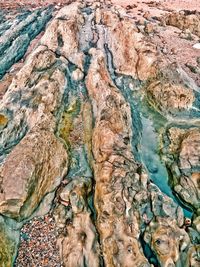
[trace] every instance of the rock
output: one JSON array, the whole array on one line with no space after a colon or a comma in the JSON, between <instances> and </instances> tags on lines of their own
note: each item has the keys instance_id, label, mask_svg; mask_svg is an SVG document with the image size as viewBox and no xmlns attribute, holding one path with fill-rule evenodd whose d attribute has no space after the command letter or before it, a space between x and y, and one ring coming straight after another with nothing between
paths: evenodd
<instances>
[{"instance_id":1,"label":"rock","mask_svg":"<svg viewBox=\"0 0 200 267\"><path fill-rule=\"evenodd\" d=\"M188 250L189 248L190 240L188 235L184 230L177 228L176 224L172 222L166 220L166 221L151 222L147 228L146 231L145 236L145 240L151 247L156 254L160 263L161 266L175 266L179 263L180 264L185 264L185 258L181 259L180 255L180 251ZM184 266L188 266L190 265L186 265Z\"/></svg>"},{"instance_id":2,"label":"rock","mask_svg":"<svg viewBox=\"0 0 200 267\"><path fill-rule=\"evenodd\" d=\"M17 249L19 241L19 236L20 232L16 230L15 229L15 223L11 221L7 220L3 220L5 219L1 216L0 217L0 241L1 239L0 246L0 265L3 267L8 267L13 266L17 251Z\"/></svg>"},{"instance_id":3,"label":"rock","mask_svg":"<svg viewBox=\"0 0 200 267\"><path fill-rule=\"evenodd\" d=\"M28 218L37 207L44 196L48 193L56 189L67 170L67 155L63 145L56 138L53 133L43 130L32 131L26 135L18 145L10 153L2 167L1 176L0 212L1 213L19 220L26 218Z\"/></svg>"},{"instance_id":4,"label":"rock","mask_svg":"<svg viewBox=\"0 0 200 267\"><path fill-rule=\"evenodd\" d=\"M73 70L72 77L75 81L79 81L83 79L84 75L82 71L80 69L76 69L74 72Z\"/></svg>"},{"instance_id":5,"label":"rock","mask_svg":"<svg viewBox=\"0 0 200 267\"><path fill-rule=\"evenodd\" d=\"M150 20L151 19L151 15L149 11L146 11L143 16L145 19Z\"/></svg>"},{"instance_id":6,"label":"rock","mask_svg":"<svg viewBox=\"0 0 200 267\"><path fill-rule=\"evenodd\" d=\"M134 161L130 150L130 146L124 143L127 138L129 141L130 127L130 109L116 87L112 83L107 72L103 54L98 50L93 49L91 52L93 58L92 59L87 78L86 85L93 104L93 112L96 110L95 116L96 120L93 136L93 151L95 163L94 164L94 171L96 183L95 196L94 202L97 212L97 228L99 232L105 264L114 267L117 263L123 266L141 266L143 263L149 266L145 258L138 240L138 229L136 217L131 212L127 219L125 213L125 206L131 210L131 204L128 200L128 196L124 195L124 197L122 192L128 190L122 186L124 181L128 178L129 172L133 173L137 169L137 165ZM133 225L131 230L130 224Z\"/></svg>"},{"instance_id":7,"label":"rock","mask_svg":"<svg viewBox=\"0 0 200 267\"><path fill-rule=\"evenodd\" d=\"M172 183L176 192L180 197L183 201L192 206L197 213L200 206L199 205L200 192L199 189L199 183L200 175L198 171L199 166L200 162L199 161L200 137L200 133L198 129L181 129L172 127L168 130L167 135L170 141L169 145L169 149L166 151L165 158L166 163L172 174ZM171 155L177 160L173 162L170 159ZM179 174L177 175L176 167L179 171Z\"/></svg>"},{"instance_id":8,"label":"rock","mask_svg":"<svg viewBox=\"0 0 200 267\"><path fill-rule=\"evenodd\" d=\"M189 29L186 29L184 30L179 34L180 38L187 39L185 40L197 42L199 41L199 37L191 32Z\"/></svg>"},{"instance_id":9,"label":"rock","mask_svg":"<svg viewBox=\"0 0 200 267\"><path fill-rule=\"evenodd\" d=\"M152 23L148 23L146 24L144 29L146 33L150 34L154 32L155 31L154 26Z\"/></svg>"},{"instance_id":10,"label":"rock","mask_svg":"<svg viewBox=\"0 0 200 267\"><path fill-rule=\"evenodd\" d=\"M0 143L0 151L2 156L5 157L9 150L21 140L28 130L37 125L40 125L43 129L47 129L51 131L55 131L55 118L53 114L55 114L61 102L64 91L65 82L66 82L63 70L63 64L61 61L55 66L56 58L54 54L43 46L39 46L29 57L24 65L16 75L3 98L0 105L0 114L6 117L7 122L6 127L0 130L0 134L1 138ZM47 75L46 72L47 68L49 71ZM11 119L15 116L15 120ZM22 98L20 96L22 92Z\"/></svg>"},{"instance_id":11,"label":"rock","mask_svg":"<svg viewBox=\"0 0 200 267\"><path fill-rule=\"evenodd\" d=\"M0 52L0 67L3 79L0 83L0 185L0 251L7 255L0 259L0 265L39 266L107 266L139 267L144 266L198 266L199 216L199 89L192 78L194 74L176 64L171 62L173 53L180 56L175 43L171 48L161 35L167 33L170 27L161 28L157 23L158 16L150 18L149 13L143 15L149 20L154 19L153 24L144 21L143 25L136 24L138 9L142 12L146 11L145 3L135 11L135 16L120 5L115 5L108 1L74 1L62 0L52 14L53 7L45 8L31 12L13 13L0 11ZM190 13L183 11L179 13L182 31L193 36L197 33L195 16L199 16L197 12ZM41 34L29 45L36 33L40 32L44 21L51 13L53 18ZM18 241L14 236L21 230L21 242L17 259L14 263ZM20 62L13 65L19 57L23 57ZM191 49L191 44L186 40L178 40L187 43ZM160 53L162 49L166 52L167 57ZM7 65L13 66L9 71ZM175 23L180 20L174 17ZM184 208L180 207L180 200ZM167 169L170 181L168 182ZM144 159L145 153L148 160Z\"/></svg>"},{"instance_id":12,"label":"rock","mask_svg":"<svg viewBox=\"0 0 200 267\"><path fill-rule=\"evenodd\" d=\"M4 114L0 114L0 126L1 128L5 127L8 121L8 119Z\"/></svg>"},{"instance_id":13,"label":"rock","mask_svg":"<svg viewBox=\"0 0 200 267\"><path fill-rule=\"evenodd\" d=\"M193 45L193 48L198 49L200 49L200 43L197 43Z\"/></svg>"},{"instance_id":14,"label":"rock","mask_svg":"<svg viewBox=\"0 0 200 267\"><path fill-rule=\"evenodd\" d=\"M0 38L0 54L1 52L0 61L0 78L2 78L8 69L16 62L23 57L27 49L30 42L42 29L51 17L51 9L47 9L43 11L37 10L30 15L24 20L21 21L18 25L14 25L3 34Z\"/></svg>"},{"instance_id":15,"label":"rock","mask_svg":"<svg viewBox=\"0 0 200 267\"><path fill-rule=\"evenodd\" d=\"M47 46L49 50L53 51L54 53L58 54L58 56L62 55L73 63L77 65L82 71L83 67L83 53L78 51L79 44L78 35L77 34L81 27L83 19L79 12L80 3L76 2L62 8L58 13L55 18L49 26L41 40L41 44Z\"/></svg>"},{"instance_id":16,"label":"rock","mask_svg":"<svg viewBox=\"0 0 200 267\"><path fill-rule=\"evenodd\" d=\"M149 100L155 107L164 112L178 112L182 110L186 110L191 108L194 101L194 94L192 90L182 85L166 83L162 83L161 81L155 81L151 83L150 84L146 89Z\"/></svg>"},{"instance_id":17,"label":"rock","mask_svg":"<svg viewBox=\"0 0 200 267\"><path fill-rule=\"evenodd\" d=\"M178 12L172 12L168 14L165 18L166 24L169 25L175 26L181 29L181 30L188 29L190 30L190 32L200 37L200 23L199 25L200 18L200 14L197 12L188 12L188 14L187 15L187 11L182 11Z\"/></svg>"},{"instance_id":18,"label":"rock","mask_svg":"<svg viewBox=\"0 0 200 267\"><path fill-rule=\"evenodd\" d=\"M95 118L95 126L93 136L94 172L96 183L95 197L94 201L97 212L97 227L103 247L103 253L105 262L111 266L115 266L115 262L120 262L121 265L136 266L143 264L149 265L145 260L141 246L138 241L140 229L143 223L147 224L154 218L164 224L167 219L169 226L172 222L176 230L183 225L183 216L182 212L175 203L160 192L157 187L149 182L145 174L140 172L140 164L136 162L130 148L131 124L130 110L123 97L111 81L105 66L103 54L100 51L92 49L91 53L93 57L86 81L87 88L92 101ZM172 259L176 262L182 253L179 249L179 245L174 232L174 246L176 247L177 257ZM165 257L170 263L172 250L168 250L165 254ZM186 232L184 232L188 245L190 242ZM151 201L152 208L148 207ZM133 188L130 192L128 188ZM131 253L135 251L135 256ZM165 262L161 258L160 262ZM98 94L100 89L101 95ZM180 240L182 238L180 233Z\"/></svg>"},{"instance_id":19,"label":"rock","mask_svg":"<svg viewBox=\"0 0 200 267\"><path fill-rule=\"evenodd\" d=\"M61 258L65 266L74 267L83 266L81 265L87 264L87 266L96 267L100 266L99 245L97 239L97 233L91 219L91 214L86 200L88 195L91 191L91 180L87 178L80 177L75 180L71 182L64 188L60 194L60 198L66 202L70 203L70 207L72 215L71 218L71 223L66 226L67 236L65 237L61 235L58 240Z\"/></svg>"},{"instance_id":20,"label":"rock","mask_svg":"<svg viewBox=\"0 0 200 267\"><path fill-rule=\"evenodd\" d=\"M186 68L187 66L190 70L192 72L196 74L199 74L200 73L200 69L196 66L190 65L191 64L186 64Z\"/></svg>"},{"instance_id":21,"label":"rock","mask_svg":"<svg viewBox=\"0 0 200 267\"><path fill-rule=\"evenodd\" d=\"M122 74L129 75L135 78L137 77L141 80L145 80L154 75L156 71L155 67L156 63L156 48L151 44L147 42L142 34L138 32L137 27L132 22L127 19L120 21L118 17L114 14L110 12L103 12L102 17L103 22L107 29L107 36L108 46L113 55L115 55L113 58L113 62L117 72Z\"/></svg>"},{"instance_id":22,"label":"rock","mask_svg":"<svg viewBox=\"0 0 200 267\"><path fill-rule=\"evenodd\" d=\"M0 82L0 98L1 100L3 96L7 90L12 81L13 75L8 75L10 74L4 76L4 77Z\"/></svg>"}]
</instances>

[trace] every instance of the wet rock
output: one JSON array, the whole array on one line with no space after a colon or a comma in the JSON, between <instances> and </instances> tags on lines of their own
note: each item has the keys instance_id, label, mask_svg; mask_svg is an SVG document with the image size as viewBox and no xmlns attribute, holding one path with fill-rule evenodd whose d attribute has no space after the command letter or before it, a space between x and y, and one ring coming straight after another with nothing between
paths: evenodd
<instances>
[{"instance_id":1,"label":"wet rock","mask_svg":"<svg viewBox=\"0 0 200 267\"><path fill-rule=\"evenodd\" d=\"M123 266L142 266L142 264L148 265L138 241L138 226L136 217L131 211L131 204L126 193L127 188L125 182L132 173L137 170L137 166L131 154L129 142L130 128L130 111L129 107L120 93L110 80L105 64L105 60L101 51L93 49L90 52L93 58L89 70L86 85L93 104L93 110L96 121L92 139L93 144L94 164L94 171L96 183L95 190L95 197L94 201L97 212L97 228L100 234L100 239L102 244L102 248L104 260L107 266L116 266L117 263Z\"/></svg>"},{"instance_id":2,"label":"wet rock","mask_svg":"<svg viewBox=\"0 0 200 267\"><path fill-rule=\"evenodd\" d=\"M198 267L197 266L199 265L200 257L199 255L200 251L200 246L198 245L191 247L191 249L189 251L189 258L190 256L189 261L190 266Z\"/></svg>"},{"instance_id":3,"label":"wet rock","mask_svg":"<svg viewBox=\"0 0 200 267\"><path fill-rule=\"evenodd\" d=\"M1 55L0 58L0 78L2 78L8 69L16 62L23 57L26 51L31 40L37 36L44 27L48 21L51 17L51 9L44 10L37 10L30 15L24 20L17 24L13 23L13 26L8 29L0 38L0 51Z\"/></svg>"},{"instance_id":4,"label":"wet rock","mask_svg":"<svg viewBox=\"0 0 200 267\"><path fill-rule=\"evenodd\" d=\"M44 129L47 129L51 131L55 130L56 124L55 114L58 109L62 99L66 80L63 71L63 64L61 61L56 64L56 59L55 55L44 47L40 46L30 55L25 64L16 75L13 80L7 91L4 95L0 105L0 113L4 115L7 119L7 124L0 131L1 140L0 141L1 147L0 145L1 156L5 157L12 147L16 145L24 136L28 130L32 128L36 125ZM48 73L45 72L48 68Z\"/></svg>"},{"instance_id":5,"label":"wet rock","mask_svg":"<svg viewBox=\"0 0 200 267\"><path fill-rule=\"evenodd\" d=\"M146 231L145 240L151 247L157 256L161 266L179 266L176 264L186 264L184 256L181 260L180 253L181 252L183 252L189 249L190 240L188 235L183 229L179 229L174 222L166 220L164 221L165 220L159 221L155 222L151 222L149 226L147 227ZM188 266L190 265L186 265L184 266Z\"/></svg>"},{"instance_id":6,"label":"wet rock","mask_svg":"<svg viewBox=\"0 0 200 267\"><path fill-rule=\"evenodd\" d=\"M83 57L84 57L83 53L79 52L79 45L78 34L80 30L81 26L83 22L83 17L79 11L80 3L75 2L61 9L58 13L55 18L49 26L41 40L41 44L47 46L49 50L53 51L55 53L59 56L61 55L70 61L75 64L81 69L83 69Z\"/></svg>"},{"instance_id":7,"label":"wet rock","mask_svg":"<svg viewBox=\"0 0 200 267\"><path fill-rule=\"evenodd\" d=\"M199 128L198 124L199 88L183 69L176 67L171 69L169 60L156 53L163 50L152 43L153 39L158 40L150 23L138 26L122 6L115 6L108 1L92 2L77 1L60 8L62 4L56 6L54 17L45 30L29 48L27 58L13 67L0 84L3 92L0 107L0 211L4 219L3 240L5 245L15 230L5 223L8 216L20 221L16 226L17 232L26 223L21 231L21 243L16 265L57 266L126 266L198 266L199 220ZM12 59L12 48L18 55L23 56L24 46L33 39L32 34L37 32L35 17L39 20L47 9L25 14L23 24L16 18L14 22L4 19L3 28L0 20L0 30L6 37L0 45L0 49L5 50L5 57L0 58L5 71L6 57L10 66L19 58ZM162 146L163 159L169 171L171 185L177 196L173 195L169 185L165 188L167 181L164 164L160 169L161 161L155 144L152 150L144 144L144 139L151 140L144 130L146 126L143 117L148 118L155 129L155 141ZM3 262L13 261L14 252L5 246L6 250ZM193 217L188 211L189 219L184 217L182 203L195 211ZM166 54L178 52L172 48L168 49L166 44ZM143 161L142 153L146 153L150 162ZM159 143L158 133L163 133L163 142ZM153 184L157 178L165 187ZM146 12L145 17L150 20L150 14ZM186 122L182 116L192 118ZM151 157L147 154L154 153L155 157ZM149 107L149 103L157 109Z\"/></svg>"},{"instance_id":8,"label":"wet rock","mask_svg":"<svg viewBox=\"0 0 200 267\"><path fill-rule=\"evenodd\" d=\"M19 243L19 231L15 230L14 231L15 225L15 223L11 221L5 220L4 219L1 215L0 218L0 241L1 239L0 246L0 265L3 267L8 267L13 266L14 260L16 256L18 243Z\"/></svg>"},{"instance_id":9,"label":"wet rock","mask_svg":"<svg viewBox=\"0 0 200 267\"><path fill-rule=\"evenodd\" d=\"M94 173L96 182L94 203L97 211L97 228L99 232L102 245L104 259L108 266L115 266L116 262L120 262L121 266L139 266L143 264L148 264L145 259L139 240L141 228L149 233L148 226L143 226L154 220L159 222L165 226L162 234L172 231L170 227L174 227L174 236L171 243L167 241L171 238L168 236L163 249L157 250L153 245L149 243L151 247L159 257L160 264L176 263L180 257L184 257L185 248L189 248L190 242L188 234L180 229L183 224L183 214L181 209L169 198L160 192L156 186L149 182L148 177L144 172L139 163L134 160L129 141L131 134L131 121L129 105L125 104L124 98L110 80L104 61L103 55L99 50L92 49L91 53L93 57L87 78L87 88L92 101L95 120L95 126L93 134ZM180 251L180 243L183 243L183 247ZM179 236L175 233L180 230ZM97 94L100 89L101 95ZM135 255L131 254L134 250ZM148 203L152 203L150 207ZM174 248L171 250L172 244Z\"/></svg>"},{"instance_id":10,"label":"wet rock","mask_svg":"<svg viewBox=\"0 0 200 267\"><path fill-rule=\"evenodd\" d=\"M169 142L169 146L165 153L166 153L164 158L169 169L172 175L172 183L175 191L183 201L193 207L193 209L199 214L199 197L200 199L199 182L200 177L199 174L199 154L200 134L198 128L188 129L172 127L166 132Z\"/></svg>"}]
</instances>

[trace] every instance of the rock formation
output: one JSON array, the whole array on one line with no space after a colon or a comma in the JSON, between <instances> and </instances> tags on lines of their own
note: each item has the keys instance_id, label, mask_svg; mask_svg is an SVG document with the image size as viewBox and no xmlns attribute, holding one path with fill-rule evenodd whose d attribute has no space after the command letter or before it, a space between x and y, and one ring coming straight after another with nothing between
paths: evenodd
<instances>
[{"instance_id":1,"label":"rock formation","mask_svg":"<svg viewBox=\"0 0 200 267\"><path fill-rule=\"evenodd\" d=\"M195 79L188 74L179 62L174 63L166 55L154 36L157 31L143 23L127 14L132 7L125 9L108 1L76 1L34 9L32 13L26 10L16 10L7 21L8 11L2 14L0 45L0 199L0 265L4 267L18 266L59 266L74 267L91 266L124 267L177 266L194 267L199 266L200 197L199 188L200 175L199 89ZM189 28L194 35L198 35L194 18L184 12L177 17L171 13L157 19L157 27L163 27L163 22L183 29ZM56 249L54 260L50 260L52 255L48 254L44 258L39 254L26 258L26 253L21 253L21 249L34 252L33 246L41 245L41 238L48 239ZM44 224L50 227L51 238L39 226ZM144 18L149 21L153 20L150 13L145 13ZM33 227L41 231L39 241ZM184 22L181 26L179 16L183 16Z\"/></svg>"}]
</instances>

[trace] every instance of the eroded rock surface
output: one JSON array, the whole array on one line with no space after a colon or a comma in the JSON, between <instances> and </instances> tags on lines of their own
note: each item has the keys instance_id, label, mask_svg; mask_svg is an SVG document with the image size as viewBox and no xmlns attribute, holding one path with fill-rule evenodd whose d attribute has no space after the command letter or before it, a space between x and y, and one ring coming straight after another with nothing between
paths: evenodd
<instances>
[{"instance_id":1,"label":"eroded rock surface","mask_svg":"<svg viewBox=\"0 0 200 267\"><path fill-rule=\"evenodd\" d=\"M100 250L98 242L98 238L96 230L91 218L91 212L87 203L88 197L91 191L92 184L90 179L82 177L70 182L61 192L60 195L61 202L63 205L58 206L57 209L56 216L58 227L62 228L66 228L67 236L60 235L58 242L60 250L61 258L65 266L82 266L85 264L88 266L100 266ZM70 210L66 211L64 207L69 206L69 202L71 205ZM63 213L62 215L59 213Z\"/></svg>"},{"instance_id":2,"label":"eroded rock surface","mask_svg":"<svg viewBox=\"0 0 200 267\"><path fill-rule=\"evenodd\" d=\"M199 261L200 224L199 203L199 152L200 137L199 126L199 89L196 76L190 76L181 63L175 64L170 56L165 57L166 51L160 43L166 22L182 29L189 28L194 35L198 35L198 29L195 15L186 12L178 13L161 14L159 18L141 10L135 5L124 8L109 1L74 1L70 3L61 4L25 12L19 15L18 12L2 14L0 45L1 56L0 61L0 174L0 262L3 267L20 266L27 264L74 267L91 266L126 267L171 266L198 267ZM55 257L48 261L45 250L40 252L30 247L41 243L44 236L47 232L49 245L57 250ZM15 260L21 227L21 243L17 260ZM25 255L32 255L35 260L29 261ZM47 230L37 233L43 224ZM152 7L157 8L157 4L149 3ZM44 28L44 32L35 37ZM153 153L151 158L148 153Z\"/></svg>"},{"instance_id":3,"label":"eroded rock surface","mask_svg":"<svg viewBox=\"0 0 200 267\"><path fill-rule=\"evenodd\" d=\"M200 36L200 16L199 12L195 11L190 11L192 12L185 10L187 11L182 10L182 11L169 14L166 19L166 23L170 25L175 26L181 29L182 30L188 29L192 33L198 35L196 36Z\"/></svg>"},{"instance_id":4,"label":"eroded rock surface","mask_svg":"<svg viewBox=\"0 0 200 267\"><path fill-rule=\"evenodd\" d=\"M200 195L199 188L199 155L200 133L198 128L187 129L173 127L168 129L166 142L169 142L168 145L167 153L165 154L168 167L171 171L172 177L171 177L175 192L187 203L192 206L197 213L199 213L199 199Z\"/></svg>"},{"instance_id":5,"label":"eroded rock surface","mask_svg":"<svg viewBox=\"0 0 200 267\"><path fill-rule=\"evenodd\" d=\"M21 219L29 217L36 208L45 195L50 192L55 190L55 189L60 183L67 170L67 154L62 143L57 140L53 133L43 130L33 131L28 133L16 147L10 153L2 167L1 176L0 212L8 216Z\"/></svg>"}]
</instances>

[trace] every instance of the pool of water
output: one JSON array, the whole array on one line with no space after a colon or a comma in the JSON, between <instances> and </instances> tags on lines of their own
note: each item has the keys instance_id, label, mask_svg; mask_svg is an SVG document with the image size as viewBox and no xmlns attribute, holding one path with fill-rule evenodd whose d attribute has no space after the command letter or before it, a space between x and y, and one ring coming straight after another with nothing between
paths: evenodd
<instances>
[{"instance_id":1,"label":"pool of water","mask_svg":"<svg viewBox=\"0 0 200 267\"><path fill-rule=\"evenodd\" d=\"M165 166L162 162L159 155L158 150L158 136L156 132L152 121L142 115L141 114L142 125L141 146L141 158L142 162L146 168L150 178L159 188L160 190L168 196L172 198L175 202L183 208L184 215L189 218L193 217L192 216L192 212L188 210L184 207L179 202L173 193L171 188L168 183L168 174L167 170Z\"/></svg>"}]
</instances>

